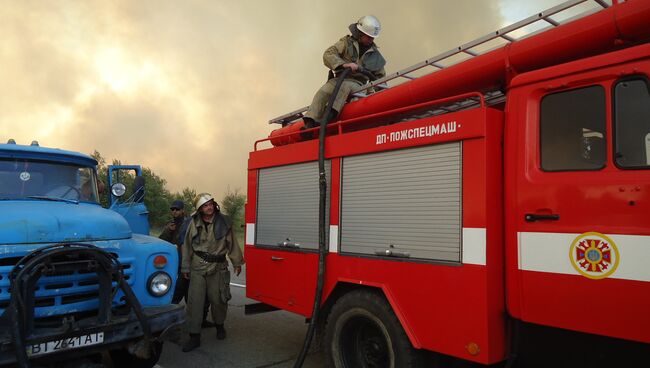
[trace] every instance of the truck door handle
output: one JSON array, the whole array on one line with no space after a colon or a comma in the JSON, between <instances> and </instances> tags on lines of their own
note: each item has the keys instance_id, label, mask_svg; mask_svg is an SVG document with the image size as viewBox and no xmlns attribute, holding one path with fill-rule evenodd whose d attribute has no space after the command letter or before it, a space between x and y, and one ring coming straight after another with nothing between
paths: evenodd
<instances>
[{"instance_id":1,"label":"truck door handle","mask_svg":"<svg viewBox=\"0 0 650 368\"><path fill-rule=\"evenodd\" d=\"M271 260L274 261L281 261L285 259L283 257L271 256Z\"/></svg>"},{"instance_id":2,"label":"truck door handle","mask_svg":"<svg viewBox=\"0 0 650 368\"><path fill-rule=\"evenodd\" d=\"M289 248L295 249L300 248L300 243L290 241L290 239L287 239L287 240L280 242L276 243L278 247Z\"/></svg>"},{"instance_id":3,"label":"truck door handle","mask_svg":"<svg viewBox=\"0 0 650 368\"><path fill-rule=\"evenodd\" d=\"M410 253L396 250L392 249L387 249L385 250L379 250L375 251L375 254L381 256L393 257L404 258L410 258Z\"/></svg>"},{"instance_id":4,"label":"truck door handle","mask_svg":"<svg viewBox=\"0 0 650 368\"><path fill-rule=\"evenodd\" d=\"M533 222L541 220L547 220L556 221L560 218L559 214L525 214L525 221L529 222Z\"/></svg>"}]
</instances>

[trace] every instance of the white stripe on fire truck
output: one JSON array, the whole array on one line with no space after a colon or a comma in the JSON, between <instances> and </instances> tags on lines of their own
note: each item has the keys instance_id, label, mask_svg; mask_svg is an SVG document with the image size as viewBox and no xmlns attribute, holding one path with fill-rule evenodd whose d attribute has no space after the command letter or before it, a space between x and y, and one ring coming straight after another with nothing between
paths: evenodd
<instances>
[{"instance_id":1,"label":"white stripe on fire truck","mask_svg":"<svg viewBox=\"0 0 650 368\"><path fill-rule=\"evenodd\" d=\"M523 270L576 275L580 275L573 266L569 257L569 250L574 239L581 234L565 233L549 233L519 232L518 237L519 269ZM650 281L650 269L647 265L647 261L650 257L650 236L630 235L616 235L604 234L614 242L619 252L619 264L616 270L609 278L643 281Z\"/></svg>"},{"instance_id":2,"label":"white stripe on fire truck","mask_svg":"<svg viewBox=\"0 0 650 368\"><path fill-rule=\"evenodd\" d=\"M255 223L246 223L246 233L245 244L248 245L254 245L255 241Z\"/></svg>"},{"instance_id":3,"label":"white stripe on fire truck","mask_svg":"<svg viewBox=\"0 0 650 368\"><path fill-rule=\"evenodd\" d=\"M338 232L339 228L338 225L330 225L329 238L329 252L332 253L338 253Z\"/></svg>"},{"instance_id":4,"label":"white stripe on fire truck","mask_svg":"<svg viewBox=\"0 0 650 368\"><path fill-rule=\"evenodd\" d=\"M462 235L462 263L467 264L486 265L486 228L463 228Z\"/></svg>"},{"instance_id":5,"label":"white stripe on fire truck","mask_svg":"<svg viewBox=\"0 0 650 368\"><path fill-rule=\"evenodd\" d=\"M462 263L468 264L486 265L486 228L463 228L463 240ZM329 253L338 253L339 227L338 225L330 225L329 238ZM254 245L255 241L255 223L246 223L246 232L245 245Z\"/></svg>"}]
</instances>

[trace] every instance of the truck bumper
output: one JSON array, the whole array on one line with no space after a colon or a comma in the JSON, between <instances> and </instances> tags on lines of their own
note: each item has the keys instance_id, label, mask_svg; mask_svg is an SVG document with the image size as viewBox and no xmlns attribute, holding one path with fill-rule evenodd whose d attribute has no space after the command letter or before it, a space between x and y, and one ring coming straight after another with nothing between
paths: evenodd
<instances>
[{"instance_id":1,"label":"truck bumper","mask_svg":"<svg viewBox=\"0 0 650 368\"><path fill-rule=\"evenodd\" d=\"M99 324L95 316L64 322L60 327L41 327L35 328L32 334L25 339L25 345L30 361L35 362L46 360L50 363L57 360L66 360L71 358L124 347L128 346L142 340L144 336L141 323L133 312L123 315L113 315L109 323ZM149 326L153 342L167 340L180 333L180 329L185 321L185 311L182 305L170 304L172 305L142 308ZM17 363L15 348L9 326L9 321L1 320L0 325L0 366L12 365ZM101 336L101 342L97 342L97 336ZM61 343L67 340L69 344Z\"/></svg>"}]
</instances>

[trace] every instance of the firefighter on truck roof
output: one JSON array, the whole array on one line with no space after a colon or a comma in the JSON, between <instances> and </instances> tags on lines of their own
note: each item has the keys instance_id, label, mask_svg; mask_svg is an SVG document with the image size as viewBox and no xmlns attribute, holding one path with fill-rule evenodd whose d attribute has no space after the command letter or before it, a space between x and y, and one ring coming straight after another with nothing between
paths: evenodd
<instances>
[{"instance_id":1,"label":"firefighter on truck roof","mask_svg":"<svg viewBox=\"0 0 650 368\"><path fill-rule=\"evenodd\" d=\"M369 75L377 79L385 76L385 60L373 40L379 36L381 28L379 20L371 15L360 18L356 23L350 24L349 29L352 35L346 35L324 52L323 59L325 65L335 73L341 72L343 68L351 68L351 74L343 81L338 94L334 101L328 121L332 121L341 111L351 91L363 85L369 81ZM305 128L311 128L316 126L327 117L323 116L326 105L336 85L334 74L330 71L330 78L316 93L308 110L304 115ZM367 73L361 73L361 67Z\"/></svg>"}]
</instances>

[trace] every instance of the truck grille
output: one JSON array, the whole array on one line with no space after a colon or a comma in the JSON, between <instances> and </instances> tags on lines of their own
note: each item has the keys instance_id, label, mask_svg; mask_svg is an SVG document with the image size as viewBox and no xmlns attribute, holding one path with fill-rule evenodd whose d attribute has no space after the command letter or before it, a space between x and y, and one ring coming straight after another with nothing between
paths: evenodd
<instances>
[{"instance_id":1,"label":"truck grille","mask_svg":"<svg viewBox=\"0 0 650 368\"><path fill-rule=\"evenodd\" d=\"M74 272L63 272L50 276L44 276L39 279L35 294L35 318L39 318L94 310L98 309L98 278L96 273L85 271L76 271ZM0 314L4 313L9 304L11 296L11 289L9 274L15 265L22 257L9 257L0 259ZM127 283L133 286L135 270L135 257L119 257ZM126 303L121 290L116 293L112 305L116 307ZM117 286L114 281L113 287Z\"/></svg>"}]
</instances>

